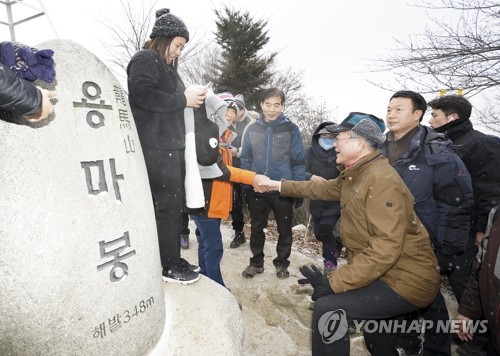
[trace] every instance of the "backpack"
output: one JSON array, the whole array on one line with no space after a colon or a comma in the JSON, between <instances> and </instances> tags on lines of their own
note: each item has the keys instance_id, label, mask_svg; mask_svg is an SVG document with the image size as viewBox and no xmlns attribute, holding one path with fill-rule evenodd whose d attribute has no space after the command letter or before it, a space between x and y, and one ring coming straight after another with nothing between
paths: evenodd
<instances>
[{"instance_id":1,"label":"backpack","mask_svg":"<svg viewBox=\"0 0 500 356\"><path fill-rule=\"evenodd\" d=\"M218 146L219 144L219 128L217 124L209 119L206 112L205 103L199 109L193 109L194 113L195 128L194 131L195 135L196 151L198 164L205 166L216 164L219 152Z\"/></svg>"}]
</instances>

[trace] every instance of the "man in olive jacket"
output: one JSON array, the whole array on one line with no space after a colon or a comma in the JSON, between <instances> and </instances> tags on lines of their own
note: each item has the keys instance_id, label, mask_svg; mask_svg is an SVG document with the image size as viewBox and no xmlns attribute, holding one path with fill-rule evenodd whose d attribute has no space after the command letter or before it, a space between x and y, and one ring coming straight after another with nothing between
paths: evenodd
<instances>
[{"instance_id":1,"label":"man in olive jacket","mask_svg":"<svg viewBox=\"0 0 500 356\"><path fill-rule=\"evenodd\" d=\"M348 254L348 263L325 276L318 271L313 272L304 266L300 269L306 278L300 283L311 283L314 288L313 297L315 301L312 330L312 355L349 355L350 349L347 321L395 319L426 306L434 299L439 289L440 276L437 267L437 261L432 249L427 232L413 210L414 198L400 177L377 148L386 139L382 132L385 127L383 121L372 115L361 113L352 113L339 125L326 126L329 131L336 134L335 148L337 153L337 163L341 165L341 173L337 179L320 182L271 181L268 185L269 189L280 190L280 194L285 196L340 201L341 211L340 235ZM384 355L397 354L397 350L387 339L388 335L383 333L369 333L365 331L365 340L369 351L374 355ZM332 329L333 324L338 325L337 329Z\"/></svg>"}]
</instances>

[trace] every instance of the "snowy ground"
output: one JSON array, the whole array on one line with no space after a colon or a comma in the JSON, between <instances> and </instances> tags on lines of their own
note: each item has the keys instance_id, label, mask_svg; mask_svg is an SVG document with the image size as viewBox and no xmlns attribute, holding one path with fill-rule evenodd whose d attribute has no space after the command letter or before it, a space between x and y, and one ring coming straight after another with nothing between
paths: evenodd
<instances>
[{"instance_id":1,"label":"snowy ground","mask_svg":"<svg viewBox=\"0 0 500 356\"><path fill-rule=\"evenodd\" d=\"M224 255L221 266L223 277L227 287L231 290L241 305L245 327L245 334L243 346L243 356L286 355L296 355L300 356L311 355L310 338L310 327L312 315L312 302L310 298L311 288L297 285L297 280L303 277L297 269L304 264L322 266L322 259L319 253L319 244L304 237L304 231L294 231L294 245L290 261L290 279L277 279L272 261L276 254L275 250L276 244L273 237L275 233L271 223L268 234L272 236L266 241L265 252L265 271L251 279L242 278L241 273L248 264L251 254L248 242L236 249L228 248L233 234L232 228L228 222L223 222L222 227L224 250ZM195 228L194 222L190 221L190 249L182 251L182 256L192 263L197 263L197 242L194 234ZM358 356L368 355L361 335L351 335L351 355ZM449 290L443 290L451 315L456 315L456 303ZM249 235L249 230L248 226L244 228L248 241Z\"/></svg>"}]
</instances>

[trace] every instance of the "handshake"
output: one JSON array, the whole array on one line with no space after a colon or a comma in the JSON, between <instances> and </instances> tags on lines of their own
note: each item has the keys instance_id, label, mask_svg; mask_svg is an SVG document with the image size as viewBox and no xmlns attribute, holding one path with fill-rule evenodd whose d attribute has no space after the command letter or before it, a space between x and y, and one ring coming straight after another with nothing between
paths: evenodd
<instances>
[{"instance_id":1,"label":"handshake","mask_svg":"<svg viewBox=\"0 0 500 356\"><path fill-rule=\"evenodd\" d=\"M273 191L278 191L280 186L280 182L272 180L268 177L264 175L257 174L254 178L253 183L254 192L261 193Z\"/></svg>"}]
</instances>

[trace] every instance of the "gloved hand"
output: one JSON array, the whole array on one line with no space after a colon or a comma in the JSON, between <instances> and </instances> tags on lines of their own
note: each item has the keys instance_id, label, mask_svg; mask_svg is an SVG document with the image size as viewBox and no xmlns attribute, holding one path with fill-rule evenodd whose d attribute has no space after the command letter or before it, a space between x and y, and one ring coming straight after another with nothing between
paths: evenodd
<instances>
[{"instance_id":1,"label":"gloved hand","mask_svg":"<svg viewBox=\"0 0 500 356\"><path fill-rule=\"evenodd\" d=\"M297 209L301 207L303 203L303 198L294 198L294 208Z\"/></svg>"},{"instance_id":2,"label":"gloved hand","mask_svg":"<svg viewBox=\"0 0 500 356\"><path fill-rule=\"evenodd\" d=\"M298 280L298 284L311 284L314 289L312 296L312 300L315 301L319 298L326 295L335 294L331 287L327 276L320 272L316 266L312 265L312 269L305 265L298 269L302 274L302 275L307 278Z\"/></svg>"},{"instance_id":3,"label":"gloved hand","mask_svg":"<svg viewBox=\"0 0 500 356\"><path fill-rule=\"evenodd\" d=\"M20 43L4 41L0 43L0 62L7 66L12 70L15 71L18 77L31 81L39 79L48 83L52 82L55 77L54 61L53 58L54 51L49 49L38 50Z\"/></svg>"},{"instance_id":4,"label":"gloved hand","mask_svg":"<svg viewBox=\"0 0 500 356\"><path fill-rule=\"evenodd\" d=\"M443 274L449 274L453 272L455 268L455 255L452 255L446 254L440 251L441 250L436 250L435 252L438 262L438 264L440 268L440 273Z\"/></svg>"}]
</instances>

